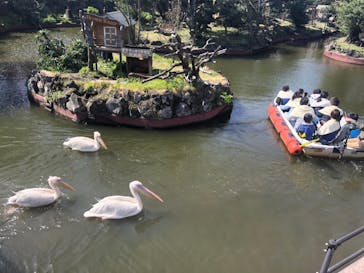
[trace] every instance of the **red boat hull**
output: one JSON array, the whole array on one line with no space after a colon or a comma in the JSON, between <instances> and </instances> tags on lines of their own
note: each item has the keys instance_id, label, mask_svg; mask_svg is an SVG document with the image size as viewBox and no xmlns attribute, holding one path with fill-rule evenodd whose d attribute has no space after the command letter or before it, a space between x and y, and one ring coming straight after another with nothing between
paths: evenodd
<instances>
[{"instance_id":1,"label":"red boat hull","mask_svg":"<svg viewBox=\"0 0 364 273\"><path fill-rule=\"evenodd\" d=\"M360 59L351 57L334 51L330 51L326 49L325 49L323 54L327 57L335 60L347 63L355 64L360 65L364 65L364 59Z\"/></svg>"},{"instance_id":2,"label":"red boat hull","mask_svg":"<svg viewBox=\"0 0 364 273\"><path fill-rule=\"evenodd\" d=\"M281 139L288 151L291 155L299 155L303 153L302 148L300 144L292 134L289 128L276 107L272 104L269 104L268 109L268 115L275 129L280 136Z\"/></svg>"}]
</instances>

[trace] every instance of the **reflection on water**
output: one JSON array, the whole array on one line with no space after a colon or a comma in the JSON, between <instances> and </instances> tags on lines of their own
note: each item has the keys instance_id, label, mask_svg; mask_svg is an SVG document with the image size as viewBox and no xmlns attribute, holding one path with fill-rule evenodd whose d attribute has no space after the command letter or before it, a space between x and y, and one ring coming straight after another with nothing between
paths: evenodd
<instances>
[{"instance_id":1,"label":"reflection on water","mask_svg":"<svg viewBox=\"0 0 364 273\"><path fill-rule=\"evenodd\" d=\"M6 205L0 211L0 272L230 272L313 272L318 270L324 254L320 251L328 238L336 238L363 224L363 161L342 161L288 156L267 118L267 106L281 86L288 83L294 89L301 87L308 91L320 87L341 99L343 108L363 115L361 88L364 84L363 67L344 65L322 58L322 43L278 47L266 54L257 57L219 59L215 67L230 79L235 98L233 111L229 120L170 130L144 130L125 127L114 127L74 124L29 104L26 95L25 81L34 65L36 48L33 43L33 33L16 33L0 38L0 201L3 205L12 192L31 187L47 186L46 181L49 175L61 176L78 190L73 193L68 193L58 202L48 207L30 210L20 209L9 215ZM137 216L119 221L86 220L81 215L98 199L111 194L129 195L128 183L136 178L156 192L166 201L162 204L143 198L145 207L143 213ZM101 131L109 150L91 154L76 153L62 148L62 142L68 137L79 135L90 136L94 130ZM79 28L52 32L59 37L78 37ZM345 256L361 242L354 242L338 256ZM16 41L17 46L8 47Z\"/></svg>"}]
</instances>

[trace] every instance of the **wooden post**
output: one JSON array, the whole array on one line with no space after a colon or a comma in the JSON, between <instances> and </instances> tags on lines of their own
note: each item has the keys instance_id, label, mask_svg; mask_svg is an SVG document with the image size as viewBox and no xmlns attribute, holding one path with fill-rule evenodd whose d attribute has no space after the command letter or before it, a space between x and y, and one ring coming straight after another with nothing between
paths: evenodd
<instances>
[{"instance_id":1,"label":"wooden post","mask_svg":"<svg viewBox=\"0 0 364 273\"><path fill-rule=\"evenodd\" d=\"M94 71L93 66L93 60L92 51L90 47L87 48L88 60L88 67L90 71Z\"/></svg>"}]
</instances>

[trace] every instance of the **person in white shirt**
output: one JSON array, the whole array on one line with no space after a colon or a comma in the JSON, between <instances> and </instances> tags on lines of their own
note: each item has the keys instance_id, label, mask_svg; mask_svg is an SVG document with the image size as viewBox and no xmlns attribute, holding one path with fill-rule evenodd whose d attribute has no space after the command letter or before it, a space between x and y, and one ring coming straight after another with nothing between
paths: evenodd
<instances>
[{"instance_id":1,"label":"person in white shirt","mask_svg":"<svg viewBox=\"0 0 364 273\"><path fill-rule=\"evenodd\" d=\"M280 90L274 100L274 103L277 105L285 105L292 97L294 93L293 92L288 85L286 85L282 87L282 90Z\"/></svg>"}]
</instances>

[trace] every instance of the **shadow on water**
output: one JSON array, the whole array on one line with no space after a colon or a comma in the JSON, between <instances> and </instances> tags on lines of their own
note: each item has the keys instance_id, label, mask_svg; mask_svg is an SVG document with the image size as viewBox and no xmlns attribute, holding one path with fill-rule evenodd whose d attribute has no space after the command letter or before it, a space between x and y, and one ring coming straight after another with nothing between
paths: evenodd
<instances>
[{"instance_id":1,"label":"shadow on water","mask_svg":"<svg viewBox=\"0 0 364 273\"><path fill-rule=\"evenodd\" d=\"M17 264L8 258L4 252L5 251L0 250L0 272L3 273L18 273L25 272L23 268L22 271Z\"/></svg>"}]
</instances>

